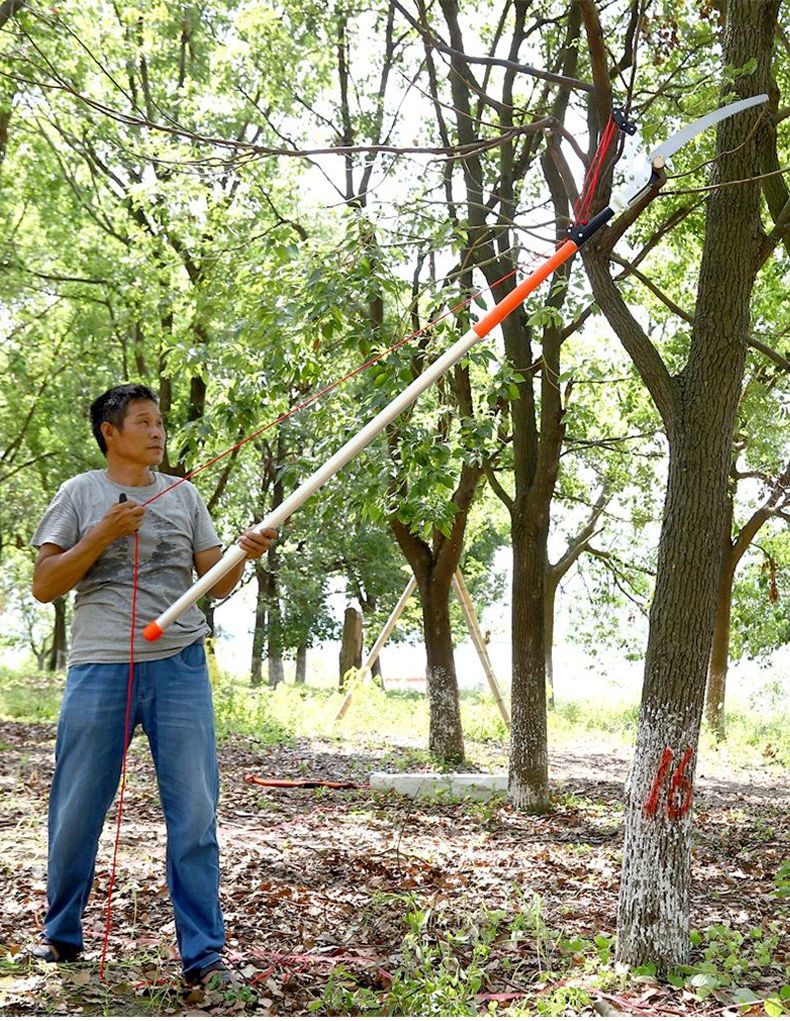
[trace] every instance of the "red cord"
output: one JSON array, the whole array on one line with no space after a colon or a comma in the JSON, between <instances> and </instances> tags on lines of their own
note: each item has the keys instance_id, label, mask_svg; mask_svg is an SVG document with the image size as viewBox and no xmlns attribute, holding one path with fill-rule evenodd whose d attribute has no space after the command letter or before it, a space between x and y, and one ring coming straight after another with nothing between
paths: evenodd
<instances>
[{"instance_id":1,"label":"red cord","mask_svg":"<svg viewBox=\"0 0 790 1021\"><path fill-rule=\"evenodd\" d=\"M468 305L475 299L511 277L519 270L518 266L486 288L470 296L429 323L405 337L340 378L329 384L289 410L190 472L144 502L141 506L147 506L197 474L318 400L439 323L445 318ZM100 977L104 980L104 969L110 930L112 893L115 879L126 778L126 763L128 747L128 734L134 666L134 649L136 604L138 577L139 537L135 532L135 550L132 603L132 619L130 633L130 660L125 729L124 733L126 742L123 755L115 839L107 904L106 923L100 969Z\"/></svg>"},{"instance_id":2,"label":"red cord","mask_svg":"<svg viewBox=\"0 0 790 1021\"><path fill-rule=\"evenodd\" d=\"M606 155L617 130L617 126L611 114L610 114L601 136L598 146L589 166L581 193L574 206L574 221L577 223L588 217L600 177Z\"/></svg>"},{"instance_id":3,"label":"red cord","mask_svg":"<svg viewBox=\"0 0 790 1021\"><path fill-rule=\"evenodd\" d=\"M498 285L516 274L522 267L517 267L500 278L491 285L470 296L435 319L401 339L396 343L308 397L301 402L241 440L183 476L166 488L144 502L142 506L147 506L202 471L310 405L405 345L430 329L447 317L465 307L478 297L493 290Z\"/></svg>"},{"instance_id":4,"label":"red cord","mask_svg":"<svg viewBox=\"0 0 790 1021\"><path fill-rule=\"evenodd\" d=\"M124 746L118 804L116 830L110 879L107 898L106 920L100 968L100 977L103 981L110 929L112 895L115 880L126 779L126 766L129 743L129 728L134 669L134 650L136 607L138 583L139 555L139 534L134 532L134 554L132 608L130 634L130 658L124 730Z\"/></svg>"}]
</instances>

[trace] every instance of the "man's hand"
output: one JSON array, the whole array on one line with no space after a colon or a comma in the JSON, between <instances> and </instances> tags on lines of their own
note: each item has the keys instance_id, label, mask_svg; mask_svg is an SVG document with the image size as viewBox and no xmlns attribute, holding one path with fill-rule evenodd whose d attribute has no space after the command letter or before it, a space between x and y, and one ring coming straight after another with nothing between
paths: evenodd
<instances>
[{"instance_id":1,"label":"man's hand","mask_svg":"<svg viewBox=\"0 0 790 1021\"><path fill-rule=\"evenodd\" d=\"M271 547L278 536L277 530L270 528L259 530L249 529L243 533L238 541L238 545L245 551L247 560L252 560L257 559L264 555Z\"/></svg>"},{"instance_id":2,"label":"man's hand","mask_svg":"<svg viewBox=\"0 0 790 1021\"><path fill-rule=\"evenodd\" d=\"M102 553L116 540L131 535L140 528L146 508L133 501L126 500L113 505L93 528L74 546L67 550L53 543L45 543L40 547L34 570L32 591L35 598L42 602L50 602L72 589L93 565Z\"/></svg>"},{"instance_id":3,"label":"man's hand","mask_svg":"<svg viewBox=\"0 0 790 1021\"><path fill-rule=\"evenodd\" d=\"M140 528L146 508L132 500L126 500L112 505L97 526L103 536L112 542L119 538L125 537L133 534Z\"/></svg>"}]
</instances>

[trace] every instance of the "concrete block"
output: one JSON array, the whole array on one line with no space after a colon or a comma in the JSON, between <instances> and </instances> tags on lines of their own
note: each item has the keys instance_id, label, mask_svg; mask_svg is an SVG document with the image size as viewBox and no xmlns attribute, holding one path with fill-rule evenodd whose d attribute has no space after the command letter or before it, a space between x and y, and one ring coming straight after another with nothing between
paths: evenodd
<instances>
[{"instance_id":1,"label":"concrete block","mask_svg":"<svg viewBox=\"0 0 790 1021\"><path fill-rule=\"evenodd\" d=\"M375 790L390 791L418 798L432 799L445 797L454 798L467 798L471 800L483 801L507 791L507 774L486 774L470 773L456 774L434 773L412 773L392 774L377 772L370 775L370 787Z\"/></svg>"}]
</instances>

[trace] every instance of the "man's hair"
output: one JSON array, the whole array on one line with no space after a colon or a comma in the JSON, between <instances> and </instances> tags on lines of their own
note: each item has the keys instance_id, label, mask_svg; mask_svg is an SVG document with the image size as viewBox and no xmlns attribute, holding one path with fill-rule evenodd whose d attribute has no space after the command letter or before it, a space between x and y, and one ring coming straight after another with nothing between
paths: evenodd
<instances>
[{"instance_id":1,"label":"man's hair","mask_svg":"<svg viewBox=\"0 0 790 1021\"><path fill-rule=\"evenodd\" d=\"M93 433L102 453L106 456L107 448L105 440L101 430L102 423L109 422L121 430L128 406L131 402L139 400L150 400L158 404L158 395L150 388L141 384L123 384L109 389L95 400L90 407L90 413Z\"/></svg>"}]
</instances>

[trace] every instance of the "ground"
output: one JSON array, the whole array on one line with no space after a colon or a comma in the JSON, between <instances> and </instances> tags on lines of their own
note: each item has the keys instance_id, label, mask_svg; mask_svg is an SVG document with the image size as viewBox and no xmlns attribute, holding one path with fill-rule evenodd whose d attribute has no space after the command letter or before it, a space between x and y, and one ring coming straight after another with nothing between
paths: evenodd
<instances>
[{"instance_id":1,"label":"ground","mask_svg":"<svg viewBox=\"0 0 790 1021\"><path fill-rule=\"evenodd\" d=\"M371 770L427 768L425 755L413 746L379 741L290 738L266 747L250 736L229 735L220 749L223 784L220 820L228 959L241 983L234 993L182 991L164 879L164 834L147 747L140 736L133 743L104 982L98 978L113 835L108 823L99 854L95 893L85 918L88 951L83 961L67 966L30 964L23 948L38 932L44 907L47 788L51 772L54 724L8 720L0 723L2 941L7 953L0 975L0 1010L5 1014L193 1015L427 1014L589 1014L607 1008L623 1014L784 1013L779 992L789 994L788 902L775 878L790 855L787 773L777 769L769 746L764 763L736 773L698 776L694 821L694 966L659 980L647 973L622 975L611 962L619 869L622 791L629 761L629 749L591 740L583 749L556 751L550 760L555 811L543 818L515 814L505 803L422 803L366 790L276 789L248 783L245 777L316 778L365 782ZM481 768L504 763L502 746L471 745L470 759Z\"/></svg>"}]
</instances>

